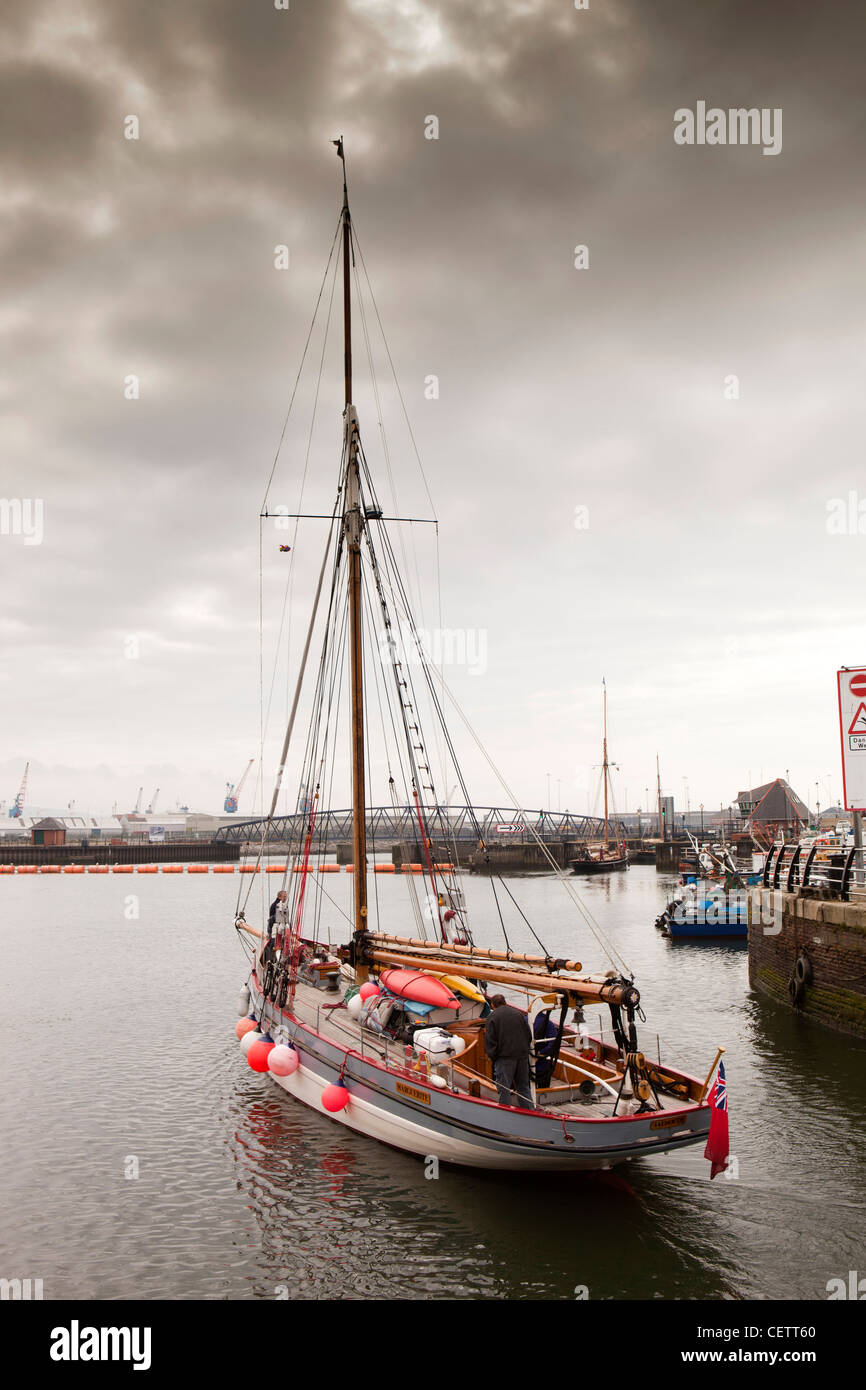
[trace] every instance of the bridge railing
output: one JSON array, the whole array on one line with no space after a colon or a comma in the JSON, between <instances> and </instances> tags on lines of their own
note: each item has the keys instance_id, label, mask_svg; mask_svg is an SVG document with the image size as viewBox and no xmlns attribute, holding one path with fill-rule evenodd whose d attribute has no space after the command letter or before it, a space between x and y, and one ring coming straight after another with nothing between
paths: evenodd
<instances>
[{"instance_id":1,"label":"bridge railing","mask_svg":"<svg viewBox=\"0 0 866 1390\"><path fill-rule=\"evenodd\" d=\"M434 839L475 846L480 838L491 844L504 844L539 838L547 842L569 839L597 839L604 833L604 822L600 818L562 813L527 811L522 815L512 807L438 807L423 807L429 830ZM414 843L420 836L416 807L396 808L388 807L369 808L367 814L367 835L372 843ZM312 847L318 852L325 846L352 840L352 810L344 809L321 812L317 818ZM307 833L308 813L275 816L269 828L268 842L298 845ZM264 822L261 818L223 825L216 833L216 840L260 842ZM626 839L625 828L618 822L611 822L611 834Z\"/></svg>"},{"instance_id":2,"label":"bridge railing","mask_svg":"<svg viewBox=\"0 0 866 1390\"><path fill-rule=\"evenodd\" d=\"M825 890L832 896L841 900L866 902L866 848L851 846L831 846L815 843L810 846L803 846L798 843L772 845L765 860L762 883L764 887L795 893L803 889Z\"/></svg>"}]
</instances>

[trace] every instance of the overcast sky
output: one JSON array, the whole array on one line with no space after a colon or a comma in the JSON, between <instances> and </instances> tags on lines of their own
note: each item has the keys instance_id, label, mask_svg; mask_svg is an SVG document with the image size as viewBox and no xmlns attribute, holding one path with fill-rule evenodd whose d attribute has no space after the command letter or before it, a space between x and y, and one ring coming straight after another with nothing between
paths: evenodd
<instances>
[{"instance_id":1,"label":"overcast sky","mask_svg":"<svg viewBox=\"0 0 866 1390\"><path fill-rule=\"evenodd\" d=\"M860 3L760 5L738 0L593 0L581 11L569 0L292 0L287 12L267 0L5 1L2 22L2 497L43 503L42 544L3 534L1 795L10 801L29 758L31 805L128 809L139 787L212 811L259 745L258 514L338 215L341 183L331 138L344 134L354 217L438 516L443 625L484 643L484 660L445 673L524 805L552 804L584 811L600 757L601 682L608 680L611 754L620 765L620 804L645 804L659 751L665 792L718 808L749 783L784 774L811 805L841 794L834 670L866 662L863 586L866 532L834 520L834 498L866 503L863 445L864 10ZM697 104L782 110L782 147L675 144L674 111ZM324 357L324 383L303 506L329 508L340 454L341 352L336 321ZM297 509L320 343L298 396L270 497ZM431 506L390 391L383 398L400 513L428 517ZM315 521L299 534L289 610L293 645L301 635L323 532ZM276 532L264 528L265 636L274 645L286 572ZM360 342L355 396L369 459L392 505ZM416 526L404 537L420 579L431 582L421 622L437 623L434 530ZM478 804L503 795L474 755L466 762ZM287 699L285 670L278 671L268 773ZM588 246L589 268L575 269L575 246ZM279 244L289 247L289 269L273 265ZM439 377L439 399L425 399L427 377ZM139 378L139 400L124 398L129 376Z\"/></svg>"}]
</instances>

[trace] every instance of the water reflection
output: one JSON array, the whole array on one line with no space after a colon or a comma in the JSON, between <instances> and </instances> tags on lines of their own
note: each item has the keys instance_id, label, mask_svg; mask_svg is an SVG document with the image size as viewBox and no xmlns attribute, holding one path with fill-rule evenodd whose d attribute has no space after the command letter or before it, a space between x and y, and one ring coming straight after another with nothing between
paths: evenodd
<instances>
[{"instance_id":1,"label":"water reflection","mask_svg":"<svg viewBox=\"0 0 866 1390\"><path fill-rule=\"evenodd\" d=\"M26 992L27 1045L10 1047L0 1099L0 1143L4 1189L0 1236L11 1269L45 1279L46 1297L149 1298L386 1298L571 1299L584 1284L591 1298L823 1298L828 1280L863 1268L866 1086L866 1048L750 993L745 952L731 943L672 943L652 927L674 881L639 865L604 882L586 880L581 897L637 977L648 1016L647 1034L661 1033L665 1054L704 1074L717 1044L725 1045L736 1178L710 1180L700 1150L635 1163L611 1174L523 1176L441 1168L438 1180L425 1179L424 1163L349 1132L300 1104L243 1065L233 1033L234 1003L243 968L230 927L236 889L229 878L137 879L142 920L120 925L123 897L110 878L7 881L8 915L0 926L7 969L0 984L7 1017L21 1020L20 983L31 978L33 932L47 921L63 923L62 933L40 962L40 990ZM510 884L554 954L579 955L593 968L599 955L553 877ZM498 943L485 883L465 880L480 943ZM402 886L385 878L378 886L381 910L393 929L404 924ZM536 949L518 921L509 932L515 949ZM122 1177L126 1155L139 1158L138 1180Z\"/></svg>"}]
</instances>

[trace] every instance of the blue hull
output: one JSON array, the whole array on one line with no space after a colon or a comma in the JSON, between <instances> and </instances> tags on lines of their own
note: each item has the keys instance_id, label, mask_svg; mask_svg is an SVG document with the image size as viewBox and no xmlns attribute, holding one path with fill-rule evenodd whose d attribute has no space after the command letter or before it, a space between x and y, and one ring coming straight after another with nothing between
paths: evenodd
<instances>
[{"instance_id":1,"label":"blue hull","mask_svg":"<svg viewBox=\"0 0 866 1390\"><path fill-rule=\"evenodd\" d=\"M727 891L707 880L692 880L695 890L692 897L685 896L671 901L656 922L656 926L662 929L672 938L700 939L746 939L748 935L748 904L743 887Z\"/></svg>"},{"instance_id":2,"label":"blue hull","mask_svg":"<svg viewBox=\"0 0 866 1390\"><path fill-rule=\"evenodd\" d=\"M731 938L746 939L748 930L746 921L737 921L718 923L697 921L680 923L672 922L666 923L666 929L671 938L707 939L712 938Z\"/></svg>"}]
</instances>

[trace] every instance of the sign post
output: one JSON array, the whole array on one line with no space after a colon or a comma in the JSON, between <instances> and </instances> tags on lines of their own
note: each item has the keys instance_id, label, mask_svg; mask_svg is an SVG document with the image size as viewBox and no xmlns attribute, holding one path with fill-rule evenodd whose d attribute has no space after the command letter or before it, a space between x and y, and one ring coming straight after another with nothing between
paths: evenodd
<instances>
[{"instance_id":1,"label":"sign post","mask_svg":"<svg viewBox=\"0 0 866 1390\"><path fill-rule=\"evenodd\" d=\"M843 782L843 803L846 809L856 812L866 810L866 667L841 668L837 674Z\"/></svg>"}]
</instances>

